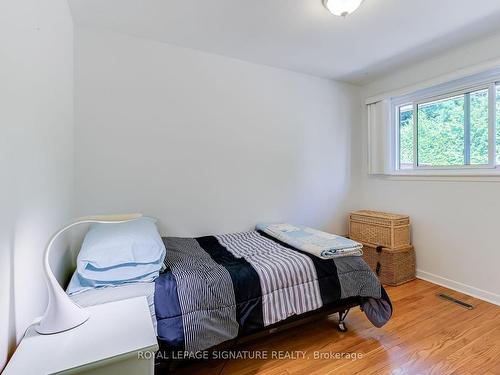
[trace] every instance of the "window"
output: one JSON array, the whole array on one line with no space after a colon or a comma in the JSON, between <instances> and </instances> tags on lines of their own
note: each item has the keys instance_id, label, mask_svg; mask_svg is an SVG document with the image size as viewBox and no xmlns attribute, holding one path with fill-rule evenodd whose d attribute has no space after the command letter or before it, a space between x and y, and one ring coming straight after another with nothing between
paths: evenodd
<instances>
[{"instance_id":1,"label":"window","mask_svg":"<svg viewBox=\"0 0 500 375\"><path fill-rule=\"evenodd\" d=\"M408 172L412 170L455 169L488 168L493 169L500 164L500 84L496 81L456 85L456 90L450 85L445 88L423 90L417 94L391 99L395 122L395 136L394 169Z\"/></svg>"},{"instance_id":2,"label":"window","mask_svg":"<svg viewBox=\"0 0 500 375\"><path fill-rule=\"evenodd\" d=\"M465 144L464 129L465 104L464 95L444 99L417 104L417 166L439 166L464 165Z\"/></svg>"}]
</instances>

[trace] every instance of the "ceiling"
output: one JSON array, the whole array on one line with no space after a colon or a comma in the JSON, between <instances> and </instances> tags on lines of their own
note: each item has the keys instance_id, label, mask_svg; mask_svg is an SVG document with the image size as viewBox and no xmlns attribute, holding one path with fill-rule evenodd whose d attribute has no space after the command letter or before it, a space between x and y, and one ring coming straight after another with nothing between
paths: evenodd
<instances>
[{"instance_id":1,"label":"ceiling","mask_svg":"<svg viewBox=\"0 0 500 375\"><path fill-rule=\"evenodd\" d=\"M322 5L321 0L69 0L76 25L101 28L257 63L359 84L363 84L406 64L424 59L444 49L450 48L500 30L500 0L366 0L356 12L345 19L331 15Z\"/></svg>"}]
</instances>

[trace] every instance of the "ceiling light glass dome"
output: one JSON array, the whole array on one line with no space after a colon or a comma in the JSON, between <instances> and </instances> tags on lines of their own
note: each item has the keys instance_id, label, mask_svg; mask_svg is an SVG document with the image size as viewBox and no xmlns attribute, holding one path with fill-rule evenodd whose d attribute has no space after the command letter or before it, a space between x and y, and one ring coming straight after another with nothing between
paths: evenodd
<instances>
[{"instance_id":1,"label":"ceiling light glass dome","mask_svg":"<svg viewBox=\"0 0 500 375\"><path fill-rule=\"evenodd\" d=\"M361 4L364 0L323 0L324 5L331 13L335 15L344 17L354 12Z\"/></svg>"}]
</instances>

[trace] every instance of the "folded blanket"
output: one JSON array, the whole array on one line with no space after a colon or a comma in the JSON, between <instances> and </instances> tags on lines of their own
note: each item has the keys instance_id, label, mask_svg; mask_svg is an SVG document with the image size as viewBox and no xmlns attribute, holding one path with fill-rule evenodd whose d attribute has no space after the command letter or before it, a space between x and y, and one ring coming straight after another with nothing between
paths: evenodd
<instances>
[{"instance_id":1,"label":"folded blanket","mask_svg":"<svg viewBox=\"0 0 500 375\"><path fill-rule=\"evenodd\" d=\"M323 259L329 259L350 256L360 256L363 254L362 249L362 244L340 236L305 227L301 227L288 224L258 224L255 228L297 249L311 254Z\"/></svg>"}]
</instances>

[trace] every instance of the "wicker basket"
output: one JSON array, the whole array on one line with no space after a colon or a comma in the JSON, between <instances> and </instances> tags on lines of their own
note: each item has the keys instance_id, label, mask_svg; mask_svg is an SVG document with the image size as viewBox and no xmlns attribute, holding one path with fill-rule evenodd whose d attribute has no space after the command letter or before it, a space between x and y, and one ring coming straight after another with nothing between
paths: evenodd
<instances>
[{"instance_id":1,"label":"wicker basket","mask_svg":"<svg viewBox=\"0 0 500 375\"><path fill-rule=\"evenodd\" d=\"M378 247L365 244L363 246L363 257L370 267L377 275L381 283L392 286L399 285L412 280L416 279L416 273L415 252L412 245L395 249L390 249L379 246Z\"/></svg>"},{"instance_id":2,"label":"wicker basket","mask_svg":"<svg viewBox=\"0 0 500 375\"><path fill-rule=\"evenodd\" d=\"M394 249L410 245L410 230L409 217L407 216L367 210L363 210L350 213L349 228L349 237L353 240L372 245L386 247Z\"/></svg>"}]
</instances>

